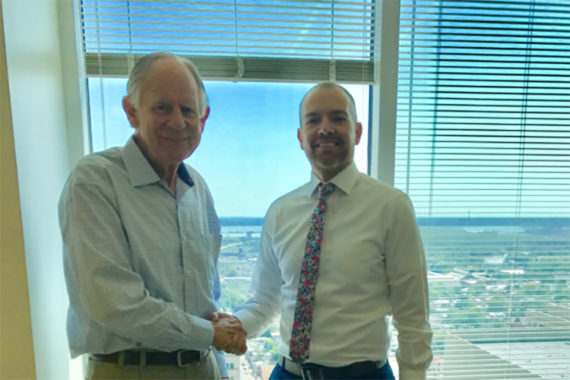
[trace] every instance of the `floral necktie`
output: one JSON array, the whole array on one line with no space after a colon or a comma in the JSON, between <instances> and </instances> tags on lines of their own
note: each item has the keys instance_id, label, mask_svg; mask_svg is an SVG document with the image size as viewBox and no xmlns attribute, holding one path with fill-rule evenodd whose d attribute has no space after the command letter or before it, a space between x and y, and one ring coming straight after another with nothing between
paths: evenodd
<instances>
[{"instance_id":1,"label":"floral necktie","mask_svg":"<svg viewBox=\"0 0 570 380\"><path fill-rule=\"evenodd\" d=\"M317 188L319 195L318 204L313 213L311 226L308 233L306 247L299 280L296 305L290 343L290 355L291 359L299 362L303 362L307 360L309 356L309 350L311 330L312 317L315 301L315 291L318 275L320 252L327 207L326 200L327 196L335 190L336 186L331 183L324 184L320 183Z\"/></svg>"}]
</instances>

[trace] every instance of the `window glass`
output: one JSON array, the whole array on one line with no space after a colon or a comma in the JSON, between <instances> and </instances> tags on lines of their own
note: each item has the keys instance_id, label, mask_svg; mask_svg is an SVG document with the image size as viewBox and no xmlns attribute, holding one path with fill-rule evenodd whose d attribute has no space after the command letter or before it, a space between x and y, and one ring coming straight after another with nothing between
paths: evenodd
<instances>
[{"instance_id":1,"label":"window glass","mask_svg":"<svg viewBox=\"0 0 570 380\"><path fill-rule=\"evenodd\" d=\"M570 96L567 67L570 42L567 31L570 25L567 9L551 1L431 1L401 0L395 171L396 186L407 192L414 203L424 242L428 265L434 359L428 375L432 378L473 378L562 379L570 373L570 214L570 132L568 128Z\"/></svg>"}]
</instances>

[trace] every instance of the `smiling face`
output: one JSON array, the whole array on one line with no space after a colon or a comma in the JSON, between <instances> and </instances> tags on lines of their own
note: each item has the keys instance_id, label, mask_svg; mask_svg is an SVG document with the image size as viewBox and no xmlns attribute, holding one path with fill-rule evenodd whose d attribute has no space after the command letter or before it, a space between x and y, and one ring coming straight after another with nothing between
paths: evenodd
<instances>
[{"instance_id":1,"label":"smiling face","mask_svg":"<svg viewBox=\"0 0 570 380\"><path fill-rule=\"evenodd\" d=\"M177 169L180 164L185 158L189 157L199 144L203 126L208 115L209 110L200 116L199 87L189 70L175 57L166 57L153 62L141 82L139 103L137 107L126 96L123 100L123 107L132 126L136 129L135 140L159 176L164 179L166 173L171 173Z\"/></svg>"},{"instance_id":2,"label":"smiling face","mask_svg":"<svg viewBox=\"0 0 570 380\"><path fill-rule=\"evenodd\" d=\"M331 84L315 86L305 97L301 106L301 126L298 131L298 138L303 149L311 163L313 172L323 181L328 181L353 162L354 146L359 143L362 131L362 125L356 122L354 106L347 93L337 85Z\"/></svg>"}]
</instances>

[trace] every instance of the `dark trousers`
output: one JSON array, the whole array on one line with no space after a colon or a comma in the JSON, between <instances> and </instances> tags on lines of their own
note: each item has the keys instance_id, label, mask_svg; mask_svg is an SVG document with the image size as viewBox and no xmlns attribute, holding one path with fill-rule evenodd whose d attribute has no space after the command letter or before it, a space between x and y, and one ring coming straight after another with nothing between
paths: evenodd
<instances>
[{"instance_id":1,"label":"dark trousers","mask_svg":"<svg viewBox=\"0 0 570 380\"><path fill-rule=\"evenodd\" d=\"M388 362L383 366L378 368L371 374L364 377L349 377L349 379L356 379L385 380L395 380L395 378ZM298 379L303 379L299 376L297 376L285 370L277 363L270 376L270 380L275 380Z\"/></svg>"}]
</instances>

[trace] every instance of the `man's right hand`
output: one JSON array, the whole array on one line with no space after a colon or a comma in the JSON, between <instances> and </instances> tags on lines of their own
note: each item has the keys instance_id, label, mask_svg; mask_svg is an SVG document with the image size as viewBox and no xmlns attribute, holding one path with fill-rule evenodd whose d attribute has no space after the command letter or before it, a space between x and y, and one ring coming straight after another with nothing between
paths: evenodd
<instances>
[{"instance_id":1,"label":"man's right hand","mask_svg":"<svg viewBox=\"0 0 570 380\"><path fill-rule=\"evenodd\" d=\"M211 322L214 328L214 339L213 343L215 348L218 350L237 355L242 355L247 351L246 338L247 334L243 327L238 319L228 314L217 312L211 314Z\"/></svg>"}]
</instances>

